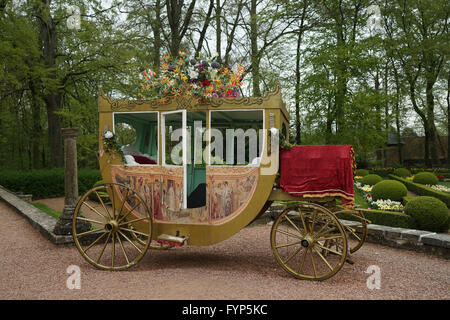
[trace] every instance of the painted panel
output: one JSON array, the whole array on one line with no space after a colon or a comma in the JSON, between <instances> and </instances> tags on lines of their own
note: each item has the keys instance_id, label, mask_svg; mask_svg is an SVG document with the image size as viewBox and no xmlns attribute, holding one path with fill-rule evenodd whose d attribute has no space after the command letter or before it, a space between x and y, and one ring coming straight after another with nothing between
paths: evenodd
<instances>
[{"instance_id":1,"label":"painted panel","mask_svg":"<svg viewBox=\"0 0 450 320\"><path fill-rule=\"evenodd\" d=\"M183 193L183 167L165 167L159 166L135 167L111 166L113 182L120 183L128 186L139 194L146 203L155 222L160 223L191 224L222 224L236 216L245 209L254 194L258 181L259 167L236 167L208 166L206 170L207 187L206 206L198 208L182 209ZM130 203L131 208L134 205Z\"/></svg>"},{"instance_id":2,"label":"painted panel","mask_svg":"<svg viewBox=\"0 0 450 320\"><path fill-rule=\"evenodd\" d=\"M241 212L247 205L253 195L257 185L259 168L257 167L241 167L207 166L207 181L210 207L209 214L211 224L220 224L227 221Z\"/></svg>"}]
</instances>

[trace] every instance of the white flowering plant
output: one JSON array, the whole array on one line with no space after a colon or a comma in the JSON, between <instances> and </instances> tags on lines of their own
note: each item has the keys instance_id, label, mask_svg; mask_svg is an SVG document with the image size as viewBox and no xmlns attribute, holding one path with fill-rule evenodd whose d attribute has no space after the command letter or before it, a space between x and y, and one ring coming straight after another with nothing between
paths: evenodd
<instances>
[{"instance_id":1,"label":"white flowering plant","mask_svg":"<svg viewBox=\"0 0 450 320\"><path fill-rule=\"evenodd\" d=\"M104 131L102 136L103 138L103 145L104 149L106 152L115 153L119 154L124 162L125 162L124 154L123 153L118 142L117 141L117 136L111 131L107 130L105 131Z\"/></svg>"},{"instance_id":2,"label":"white flowering plant","mask_svg":"<svg viewBox=\"0 0 450 320\"><path fill-rule=\"evenodd\" d=\"M364 191L362 192L367 193L371 192L372 188L372 186L368 185L362 185L362 183L358 181L355 181L354 184L358 189Z\"/></svg>"},{"instance_id":3,"label":"white flowering plant","mask_svg":"<svg viewBox=\"0 0 450 320\"><path fill-rule=\"evenodd\" d=\"M443 185L425 185L437 191L450 193L450 188L447 187Z\"/></svg>"}]
</instances>

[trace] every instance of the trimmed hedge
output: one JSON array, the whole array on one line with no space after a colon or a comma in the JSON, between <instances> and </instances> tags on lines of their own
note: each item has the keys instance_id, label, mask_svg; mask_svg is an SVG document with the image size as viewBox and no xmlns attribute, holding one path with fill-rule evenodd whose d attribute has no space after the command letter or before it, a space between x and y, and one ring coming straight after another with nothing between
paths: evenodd
<instances>
[{"instance_id":1,"label":"trimmed hedge","mask_svg":"<svg viewBox=\"0 0 450 320\"><path fill-rule=\"evenodd\" d=\"M362 212L365 218L373 224L395 227L411 229L415 227L415 223L414 219L410 216L406 214L398 212L368 209L361 209ZM350 216L343 215L339 215L339 218L356 221L358 221L358 219L354 217Z\"/></svg>"},{"instance_id":2,"label":"trimmed hedge","mask_svg":"<svg viewBox=\"0 0 450 320\"><path fill-rule=\"evenodd\" d=\"M384 179L380 176L376 174L370 174L366 176L361 180L361 182L363 185L367 185L372 186L379 182L383 180Z\"/></svg>"},{"instance_id":3,"label":"trimmed hedge","mask_svg":"<svg viewBox=\"0 0 450 320\"><path fill-rule=\"evenodd\" d=\"M425 185L434 185L438 184L438 180L439 181L437 177L434 173L426 172L420 172L414 176L413 181L415 183L417 183Z\"/></svg>"},{"instance_id":4,"label":"trimmed hedge","mask_svg":"<svg viewBox=\"0 0 450 320\"><path fill-rule=\"evenodd\" d=\"M406 186L408 190L418 195L423 196L429 196L437 198L444 202L447 206L449 209L450 207L450 193L440 192L424 185L415 183L411 181L404 179L394 175L389 175L389 177L396 180L401 182Z\"/></svg>"},{"instance_id":5,"label":"trimmed hedge","mask_svg":"<svg viewBox=\"0 0 450 320\"><path fill-rule=\"evenodd\" d=\"M358 169L357 168L356 173L355 175L357 176L361 176L363 177L369 175L370 172L368 170L364 169Z\"/></svg>"},{"instance_id":6,"label":"trimmed hedge","mask_svg":"<svg viewBox=\"0 0 450 320\"><path fill-rule=\"evenodd\" d=\"M425 230L435 232L445 232L449 229L450 215L449 211L445 204L441 201L433 197L425 196L419 196L409 201L405 207L405 213L411 216L415 220L417 224L417 228L421 230Z\"/></svg>"},{"instance_id":7,"label":"trimmed hedge","mask_svg":"<svg viewBox=\"0 0 450 320\"><path fill-rule=\"evenodd\" d=\"M394 172L395 168L373 168L369 170L371 173L376 174L382 177L386 177Z\"/></svg>"},{"instance_id":8,"label":"trimmed hedge","mask_svg":"<svg viewBox=\"0 0 450 320\"><path fill-rule=\"evenodd\" d=\"M398 168L394 170L393 174L403 178L412 176L411 172L408 169L404 168Z\"/></svg>"},{"instance_id":9,"label":"trimmed hedge","mask_svg":"<svg viewBox=\"0 0 450 320\"><path fill-rule=\"evenodd\" d=\"M13 192L22 192L33 195L33 200L46 198L61 197L65 195L64 176L64 169L61 168L57 169L49 169L25 171L0 171L0 185ZM79 193L80 195L84 193L94 185L94 183L101 179L101 175L99 170L89 169L78 169L78 181Z\"/></svg>"},{"instance_id":10,"label":"trimmed hedge","mask_svg":"<svg viewBox=\"0 0 450 320\"><path fill-rule=\"evenodd\" d=\"M371 192L373 200L377 200L381 199L385 200L389 199L395 201L401 201L403 197L407 195L408 191L405 185L398 181L394 180L383 180L374 185Z\"/></svg>"}]
</instances>

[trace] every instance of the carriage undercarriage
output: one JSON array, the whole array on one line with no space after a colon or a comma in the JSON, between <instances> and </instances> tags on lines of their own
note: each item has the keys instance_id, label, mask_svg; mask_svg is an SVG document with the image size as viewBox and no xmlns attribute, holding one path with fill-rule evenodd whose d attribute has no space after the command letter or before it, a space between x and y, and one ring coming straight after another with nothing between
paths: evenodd
<instances>
[{"instance_id":1,"label":"carriage undercarriage","mask_svg":"<svg viewBox=\"0 0 450 320\"><path fill-rule=\"evenodd\" d=\"M273 192L268 202L280 201L285 203L285 209L274 219L270 234L271 247L276 260L285 271L296 278L310 280L325 280L336 274L346 262L353 263L350 255L356 252L364 243L367 233L367 221L360 210L350 210L337 206L334 198L298 199L279 189ZM79 201L75 211L73 223L73 233L76 246L84 258L96 268L107 270L124 270L138 263L146 253L148 249L163 250L188 243L188 236L183 234L169 235L165 234L155 235L151 213L142 197L127 186L115 183L107 183L90 189ZM86 224L90 225L87 229Z\"/></svg>"}]
</instances>

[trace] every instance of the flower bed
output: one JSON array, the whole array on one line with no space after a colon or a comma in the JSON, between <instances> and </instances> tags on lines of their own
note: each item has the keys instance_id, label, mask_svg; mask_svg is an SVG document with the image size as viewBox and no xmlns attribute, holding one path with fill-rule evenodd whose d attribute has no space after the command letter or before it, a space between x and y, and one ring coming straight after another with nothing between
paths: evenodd
<instances>
[{"instance_id":1,"label":"flower bed","mask_svg":"<svg viewBox=\"0 0 450 320\"><path fill-rule=\"evenodd\" d=\"M399 212L403 212L403 204L400 202L387 199L388 200L379 199L375 201L372 199L372 195L370 193L373 187L368 185L362 185L362 183L358 181L354 182L355 187L363 193L363 196L369 207L369 208L379 210Z\"/></svg>"},{"instance_id":2,"label":"flower bed","mask_svg":"<svg viewBox=\"0 0 450 320\"><path fill-rule=\"evenodd\" d=\"M426 186L431 188L437 191L442 192L450 193L450 188L443 185L439 185L440 184L436 185L426 185Z\"/></svg>"}]
</instances>

